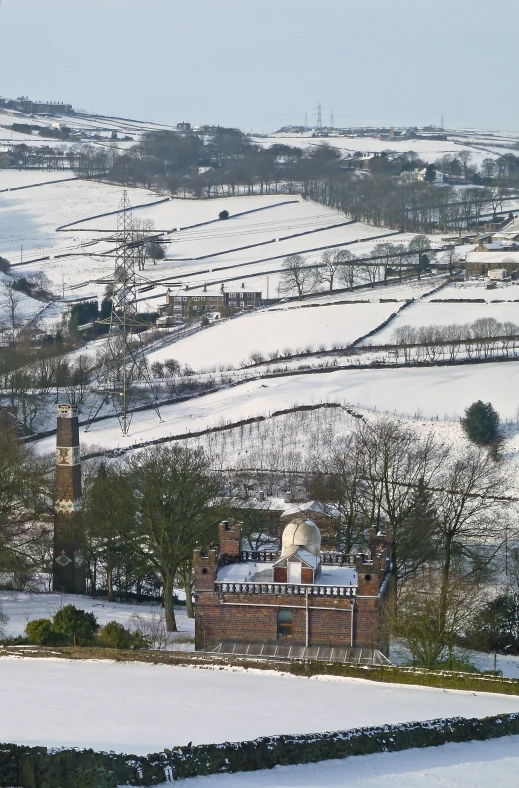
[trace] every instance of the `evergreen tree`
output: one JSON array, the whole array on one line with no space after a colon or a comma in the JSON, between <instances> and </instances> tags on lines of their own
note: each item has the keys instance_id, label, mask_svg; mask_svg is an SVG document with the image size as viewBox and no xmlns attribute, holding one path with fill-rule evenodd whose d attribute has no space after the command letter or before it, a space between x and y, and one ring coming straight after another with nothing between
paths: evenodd
<instances>
[{"instance_id":1,"label":"evergreen tree","mask_svg":"<svg viewBox=\"0 0 519 788\"><path fill-rule=\"evenodd\" d=\"M464 431L470 440L479 445L488 445L496 442L499 437L499 415L490 403L484 403L480 400L467 407L461 422Z\"/></svg>"},{"instance_id":2,"label":"evergreen tree","mask_svg":"<svg viewBox=\"0 0 519 788\"><path fill-rule=\"evenodd\" d=\"M433 494L426 488L424 479L420 478L415 489L412 494L407 515L402 523L399 536L399 560L402 565L400 570L403 575L411 574L417 568L432 557L437 540L437 530L438 521Z\"/></svg>"}]
</instances>

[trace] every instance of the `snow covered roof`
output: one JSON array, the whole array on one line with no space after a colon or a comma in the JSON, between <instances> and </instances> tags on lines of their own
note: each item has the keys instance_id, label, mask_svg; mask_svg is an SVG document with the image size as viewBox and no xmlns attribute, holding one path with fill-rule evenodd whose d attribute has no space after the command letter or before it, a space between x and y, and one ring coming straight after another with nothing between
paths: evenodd
<instances>
[{"instance_id":1,"label":"snow covered roof","mask_svg":"<svg viewBox=\"0 0 519 788\"><path fill-rule=\"evenodd\" d=\"M320 565L320 555L317 555L301 547L297 547L290 553L285 553L278 558L274 563L273 566L277 566L282 564L288 560L294 558L298 558L305 564L315 570Z\"/></svg>"},{"instance_id":2,"label":"snow covered roof","mask_svg":"<svg viewBox=\"0 0 519 788\"><path fill-rule=\"evenodd\" d=\"M514 262L519 264L519 252L502 251L500 252L469 252L466 256L466 263L497 263Z\"/></svg>"},{"instance_id":3,"label":"snow covered roof","mask_svg":"<svg viewBox=\"0 0 519 788\"><path fill-rule=\"evenodd\" d=\"M300 513L305 513L309 512L316 513L332 517L335 519L340 519L340 514L339 510L332 506L326 505L319 501L314 500L306 502L291 505L285 510L281 516L282 519Z\"/></svg>"},{"instance_id":4,"label":"snow covered roof","mask_svg":"<svg viewBox=\"0 0 519 788\"><path fill-rule=\"evenodd\" d=\"M274 562L260 562L249 561L229 564L218 570L217 581L226 582L273 583ZM350 586L356 588L358 584L358 574L354 566L325 565L313 586Z\"/></svg>"}]
</instances>

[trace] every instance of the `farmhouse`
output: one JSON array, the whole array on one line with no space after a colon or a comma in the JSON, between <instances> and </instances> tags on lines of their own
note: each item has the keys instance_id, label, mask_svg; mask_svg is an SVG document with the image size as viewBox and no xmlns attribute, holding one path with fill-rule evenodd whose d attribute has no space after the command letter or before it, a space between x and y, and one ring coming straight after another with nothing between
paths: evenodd
<instances>
[{"instance_id":1,"label":"farmhouse","mask_svg":"<svg viewBox=\"0 0 519 788\"><path fill-rule=\"evenodd\" d=\"M228 292L219 288L195 288L172 293L168 290L166 297L166 303L159 308L159 314L164 315L169 315L188 317L195 317L209 312L222 311L234 312L259 307L262 303L262 293L255 291L247 291L242 283L241 288L232 292Z\"/></svg>"},{"instance_id":2,"label":"farmhouse","mask_svg":"<svg viewBox=\"0 0 519 788\"><path fill-rule=\"evenodd\" d=\"M370 555L348 555L337 552L322 552L319 528L303 515L292 520L283 530L281 552L252 552L242 550L242 527L240 523L222 522L219 528L219 546L194 551L195 597L195 648L201 650L219 650L237 653L260 653L278 653L280 649L299 648L299 654L316 647L330 650L360 648L387 655L388 640L384 625L384 613L389 595L389 571L392 539L389 533L373 529L370 533Z\"/></svg>"}]
</instances>

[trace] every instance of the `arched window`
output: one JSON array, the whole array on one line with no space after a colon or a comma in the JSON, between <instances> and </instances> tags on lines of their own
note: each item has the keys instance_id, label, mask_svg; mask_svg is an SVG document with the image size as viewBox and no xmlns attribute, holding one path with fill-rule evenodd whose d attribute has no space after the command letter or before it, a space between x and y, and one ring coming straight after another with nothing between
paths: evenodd
<instances>
[{"instance_id":1,"label":"arched window","mask_svg":"<svg viewBox=\"0 0 519 788\"><path fill-rule=\"evenodd\" d=\"M291 611L287 610L279 610L278 615L278 638L293 638L293 615Z\"/></svg>"}]
</instances>

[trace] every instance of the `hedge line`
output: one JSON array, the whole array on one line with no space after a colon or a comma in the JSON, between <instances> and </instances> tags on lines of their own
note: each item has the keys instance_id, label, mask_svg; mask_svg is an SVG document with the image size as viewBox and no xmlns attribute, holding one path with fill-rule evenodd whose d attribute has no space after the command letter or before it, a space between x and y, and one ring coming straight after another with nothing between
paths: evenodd
<instances>
[{"instance_id":1,"label":"hedge line","mask_svg":"<svg viewBox=\"0 0 519 788\"><path fill-rule=\"evenodd\" d=\"M8 744L0 746L0 786L12 788L115 788L122 784L150 786L170 781L205 775L254 771L281 765L295 765L354 756L442 745L446 743L490 739L519 733L519 713L483 718L453 718L303 735L265 737L243 742L181 747L144 757L95 752L91 750L67 750L53 751L40 747L32 748Z\"/></svg>"}]
</instances>

